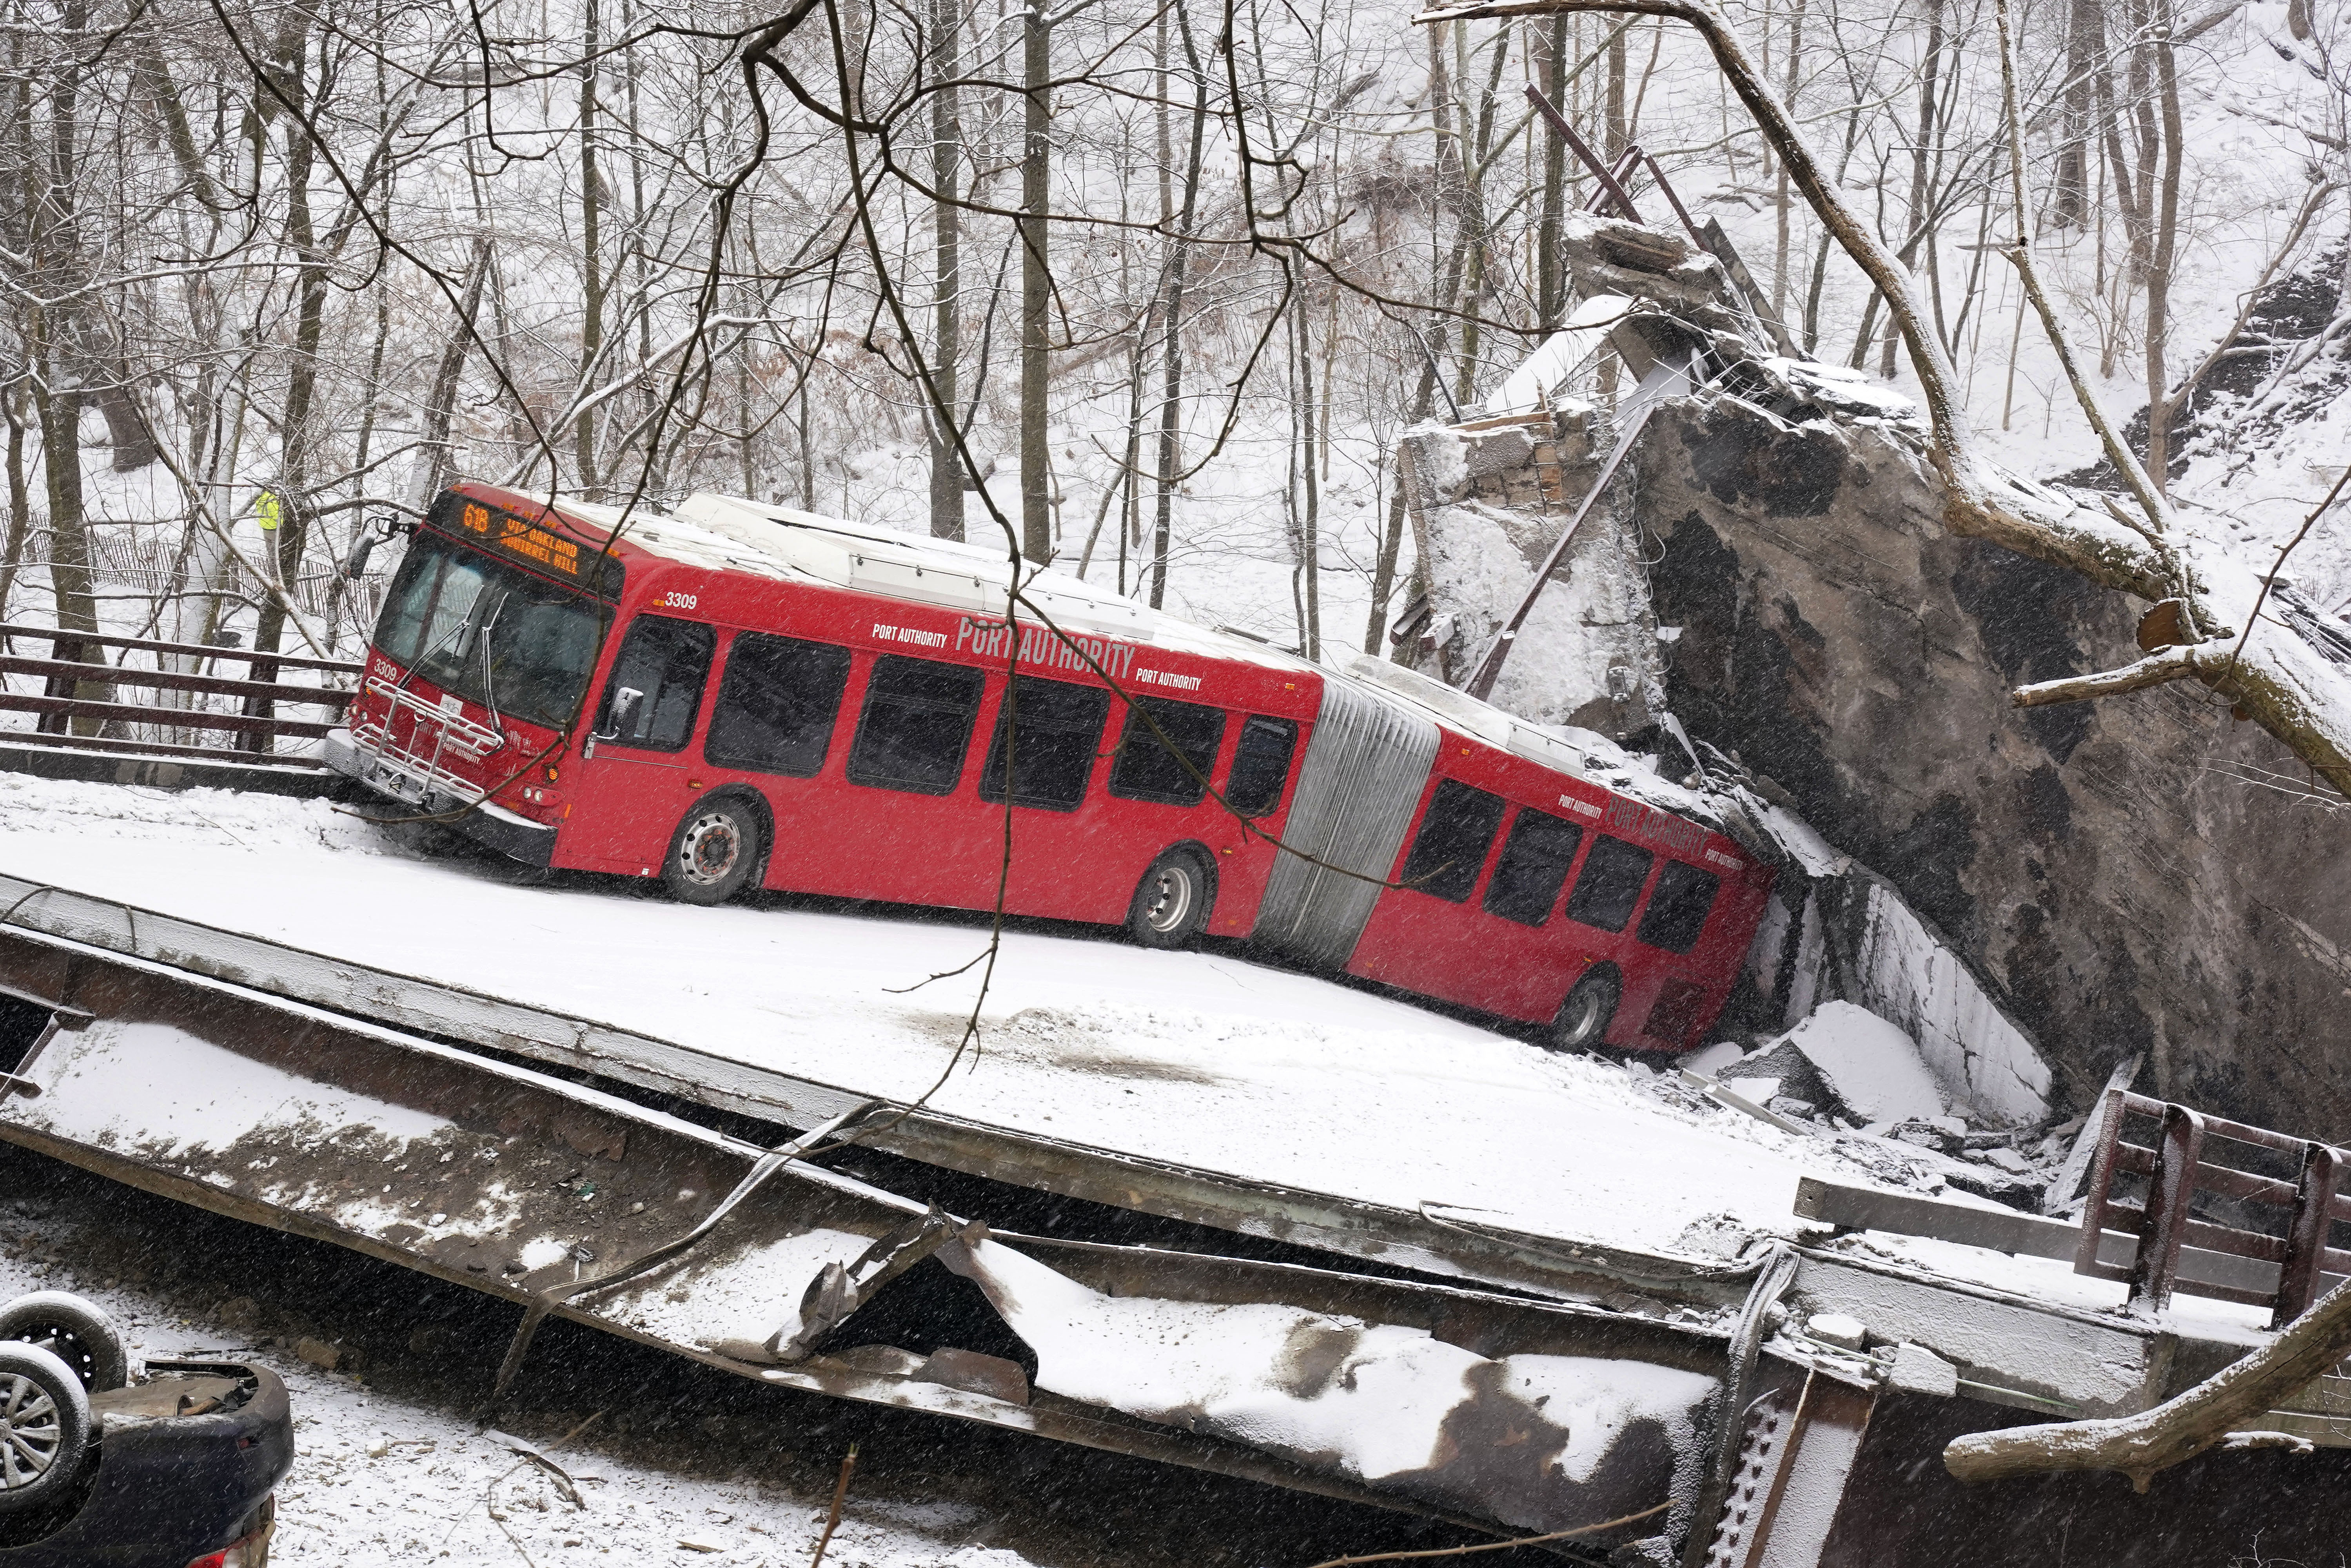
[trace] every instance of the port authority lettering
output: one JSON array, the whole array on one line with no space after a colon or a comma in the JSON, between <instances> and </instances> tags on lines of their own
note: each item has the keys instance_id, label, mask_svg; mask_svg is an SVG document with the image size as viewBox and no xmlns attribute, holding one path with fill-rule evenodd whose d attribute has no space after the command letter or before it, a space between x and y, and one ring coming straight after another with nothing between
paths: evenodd
<instances>
[{"instance_id":1,"label":"port authority lettering","mask_svg":"<svg viewBox=\"0 0 2351 1568\"><path fill-rule=\"evenodd\" d=\"M1605 816L1606 826L1613 831L1651 841L1684 855L1698 856L1704 850L1707 831L1698 823L1619 796L1610 800Z\"/></svg>"},{"instance_id":2,"label":"port authority lettering","mask_svg":"<svg viewBox=\"0 0 2351 1568\"><path fill-rule=\"evenodd\" d=\"M1020 623L1018 664L1030 672L1059 671L1101 673L1113 680L1123 679L1130 674L1135 651L1133 645L1104 637L1060 633L1038 622ZM1011 623L961 618L955 643L956 650L992 658L1009 658L1014 645Z\"/></svg>"},{"instance_id":3,"label":"port authority lettering","mask_svg":"<svg viewBox=\"0 0 2351 1568\"><path fill-rule=\"evenodd\" d=\"M946 639L945 633L914 628L904 627L876 622L872 627L872 635L877 641L904 643L929 648L940 648L946 646Z\"/></svg>"}]
</instances>

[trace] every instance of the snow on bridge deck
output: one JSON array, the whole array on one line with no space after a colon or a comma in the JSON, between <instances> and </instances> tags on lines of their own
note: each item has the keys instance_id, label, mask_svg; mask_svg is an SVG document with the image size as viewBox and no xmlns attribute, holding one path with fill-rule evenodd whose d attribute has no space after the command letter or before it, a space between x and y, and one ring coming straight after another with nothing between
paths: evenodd
<instances>
[{"instance_id":1,"label":"snow on bridge deck","mask_svg":"<svg viewBox=\"0 0 2351 1568\"><path fill-rule=\"evenodd\" d=\"M1713 1109L1692 1111L1644 1092L1622 1067L1566 1056L1383 996L1255 964L1235 952L1151 953L1106 933L1056 935L1009 932L983 1008L983 1047L931 1099L938 1111L1031 1135L1409 1212L1429 1206L1498 1229L1719 1265L1751 1234L1798 1235L1792 1207L1801 1176L1873 1186L1869 1171L1830 1144ZM921 920L798 907L689 908L617 880L574 878L543 887L499 865L419 857L327 803L206 791L172 793L0 774L0 874L116 900L329 956L590 1019L763 1069L904 1102L940 1077L978 991L977 969L929 981L979 956L987 932L972 918ZM1971 1253L1974 1266L1939 1268L2094 1307L2119 1290L2037 1260Z\"/></svg>"}]
</instances>

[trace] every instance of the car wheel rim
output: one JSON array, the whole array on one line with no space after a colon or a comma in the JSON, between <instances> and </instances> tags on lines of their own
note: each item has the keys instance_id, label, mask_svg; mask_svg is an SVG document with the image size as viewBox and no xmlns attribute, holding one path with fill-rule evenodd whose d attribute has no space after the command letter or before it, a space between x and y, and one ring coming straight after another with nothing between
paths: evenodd
<instances>
[{"instance_id":1,"label":"car wheel rim","mask_svg":"<svg viewBox=\"0 0 2351 1568\"><path fill-rule=\"evenodd\" d=\"M1596 990L1584 992L1572 1003L1564 1034L1568 1043L1579 1045L1586 1042L1598 1031L1602 1008L1602 998Z\"/></svg>"},{"instance_id":2,"label":"car wheel rim","mask_svg":"<svg viewBox=\"0 0 2351 1568\"><path fill-rule=\"evenodd\" d=\"M33 1485L48 1473L62 1442L62 1427L54 1400L46 1390L27 1377L0 1375L0 1490L17 1490Z\"/></svg>"},{"instance_id":3,"label":"car wheel rim","mask_svg":"<svg viewBox=\"0 0 2351 1568\"><path fill-rule=\"evenodd\" d=\"M86 1388L93 1385L98 1366L97 1356L77 1333L61 1325L40 1323L20 1332L15 1336L16 1341L48 1351L73 1370Z\"/></svg>"},{"instance_id":4,"label":"car wheel rim","mask_svg":"<svg viewBox=\"0 0 2351 1568\"><path fill-rule=\"evenodd\" d=\"M1160 869L1154 877L1150 896L1144 910L1145 921L1155 934L1165 935L1179 929L1187 918L1193 900L1192 877L1183 867L1171 865Z\"/></svg>"},{"instance_id":5,"label":"car wheel rim","mask_svg":"<svg viewBox=\"0 0 2351 1568\"><path fill-rule=\"evenodd\" d=\"M741 852L741 834L731 818L718 812L697 819L689 827L680 845L681 869L688 881L705 887L721 882L734 870Z\"/></svg>"}]
</instances>

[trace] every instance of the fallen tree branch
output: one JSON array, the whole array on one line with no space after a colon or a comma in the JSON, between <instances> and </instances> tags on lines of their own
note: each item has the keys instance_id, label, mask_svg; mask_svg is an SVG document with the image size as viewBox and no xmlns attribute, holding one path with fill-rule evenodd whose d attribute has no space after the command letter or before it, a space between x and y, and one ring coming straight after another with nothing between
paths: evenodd
<instances>
[{"instance_id":1,"label":"fallen tree branch","mask_svg":"<svg viewBox=\"0 0 2351 1568\"><path fill-rule=\"evenodd\" d=\"M2137 1415L2108 1419L2028 1426L1966 1435L1952 1440L1944 1450L1945 1468L1962 1482L1980 1482L2064 1470L2112 1470L2127 1476L2138 1492L2145 1492L2153 1475L2212 1448L2278 1446L2274 1439L2284 1436L2258 1429L2260 1421L2281 1401L2305 1388L2351 1353L2351 1280L2337 1285L2270 1343L2167 1402Z\"/></svg>"},{"instance_id":2,"label":"fallen tree branch","mask_svg":"<svg viewBox=\"0 0 2351 1568\"><path fill-rule=\"evenodd\" d=\"M852 1443L844 1458L823 1529L815 1547L810 1568L820 1568L827 1549L841 1521L843 1506L858 1458L858 1447Z\"/></svg>"},{"instance_id":3,"label":"fallen tree branch","mask_svg":"<svg viewBox=\"0 0 2351 1568\"><path fill-rule=\"evenodd\" d=\"M2011 701L2017 707L2037 707L2130 692L2197 674L2195 650L2185 646L2168 647L2123 668L2019 686L2011 692Z\"/></svg>"},{"instance_id":4,"label":"fallen tree branch","mask_svg":"<svg viewBox=\"0 0 2351 1568\"><path fill-rule=\"evenodd\" d=\"M1354 1568L1364 1563L1452 1557L1542 1544L1604 1532L1647 1519L1671 1508L1670 1500L1637 1512L1593 1524L1538 1535L1437 1549L1411 1550L1344 1557L1315 1564L1313 1568Z\"/></svg>"}]
</instances>

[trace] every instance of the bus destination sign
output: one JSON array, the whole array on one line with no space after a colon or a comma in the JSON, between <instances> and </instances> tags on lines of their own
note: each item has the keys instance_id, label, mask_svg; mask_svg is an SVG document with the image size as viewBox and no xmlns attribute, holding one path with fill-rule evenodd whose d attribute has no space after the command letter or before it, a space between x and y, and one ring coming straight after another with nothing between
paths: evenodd
<instances>
[{"instance_id":1,"label":"bus destination sign","mask_svg":"<svg viewBox=\"0 0 2351 1568\"><path fill-rule=\"evenodd\" d=\"M577 580L580 577L580 547L577 542L504 513L470 502L462 508L461 518L465 529L541 567Z\"/></svg>"}]
</instances>

